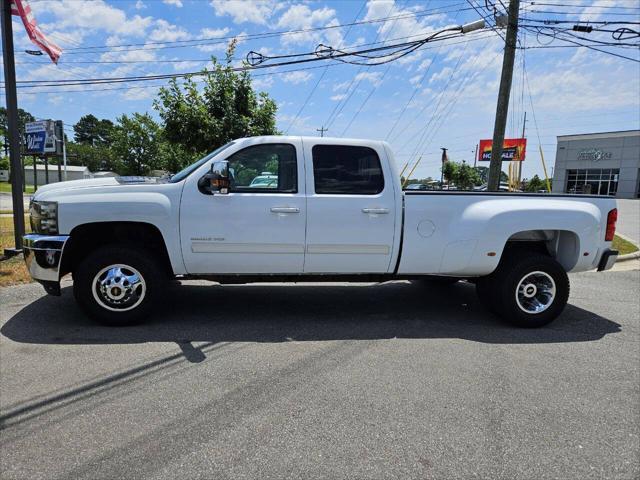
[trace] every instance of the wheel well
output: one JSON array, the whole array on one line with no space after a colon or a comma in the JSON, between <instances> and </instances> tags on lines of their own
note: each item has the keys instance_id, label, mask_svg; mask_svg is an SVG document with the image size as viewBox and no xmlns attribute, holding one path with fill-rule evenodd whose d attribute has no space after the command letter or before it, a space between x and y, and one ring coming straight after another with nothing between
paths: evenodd
<instances>
[{"instance_id":1,"label":"wheel well","mask_svg":"<svg viewBox=\"0 0 640 480\"><path fill-rule=\"evenodd\" d=\"M579 258L580 247L579 238L574 232L563 230L528 230L515 233L509 237L505 246L505 252L517 249L532 251L548 255L558 261L567 272L573 269Z\"/></svg>"},{"instance_id":2,"label":"wheel well","mask_svg":"<svg viewBox=\"0 0 640 480\"><path fill-rule=\"evenodd\" d=\"M61 269L61 275L74 271L76 267L86 256L97 248L110 244L123 244L140 247L153 252L162 267L169 275L173 273L167 249L162 234L156 226L147 223L137 222L99 222L76 226L71 232L63 253Z\"/></svg>"}]
</instances>

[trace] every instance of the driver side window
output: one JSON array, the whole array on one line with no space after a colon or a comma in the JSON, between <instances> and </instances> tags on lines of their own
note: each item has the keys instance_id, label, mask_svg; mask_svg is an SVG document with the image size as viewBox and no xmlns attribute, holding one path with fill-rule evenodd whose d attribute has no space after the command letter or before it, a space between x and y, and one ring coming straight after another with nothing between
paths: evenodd
<instances>
[{"instance_id":1,"label":"driver side window","mask_svg":"<svg viewBox=\"0 0 640 480\"><path fill-rule=\"evenodd\" d=\"M263 144L245 148L235 153L227 159L229 163L230 192L259 193L297 193L297 164L295 147L290 144Z\"/></svg>"}]
</instances>

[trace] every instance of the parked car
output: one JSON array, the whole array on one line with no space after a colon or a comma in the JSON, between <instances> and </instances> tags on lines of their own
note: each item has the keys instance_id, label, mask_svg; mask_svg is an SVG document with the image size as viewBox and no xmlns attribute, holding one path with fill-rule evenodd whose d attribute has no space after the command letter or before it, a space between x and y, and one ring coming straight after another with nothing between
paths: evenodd
<instances>
[{"instance_id":1,"label":"parked car","mask_svg":"<svg viewBox=\"0 0 640 480\"><path fill-rule=\"evenodd\" d=\"M269 172L263 172L262 174L254 178L251 182L249 186L252 188L277 188L278 182L278 176L274 175Z\"/></svg>"},{"instance_id":2,"label":"parked car","mask_svg":"<svg viewBox=\"0 0 640 480\"><path fill-rule=\"evenodd\" d=\"M403 189L408 190L429 190L429 188L427 185L419 183L415 183L417 184L410 184L408 185Z\"/></svg>"},{"instance_id":3,"label":"parked car","mask_svg":"<svg viewBox=\"0 0 640 480\"><path fill-rule=\"evenodd\" d=\"M122 325L144 319L163 298L165 286L170 278L205 278L224 283L246 283L258 281L386 281L392 279L465 279L475 283L482 303L511 323L527 327L542 326L557 317L564 308L570 292L567 272L610 269L619 253L611 248L617 213L615 200L608 197L547 194L402 190L390 145L379 141L283 136L241 138L225 145L168 179L106 178L66 182L44 186L35 193L30 208L32 234L25 236L25 259L31 275L51 294L60 295L60 277L72 272L75 299L89 316L110 324ZM258 188L231 182L230 172L272 169L277 162L277 188Z\"/></svg>"},{"instance_id":4,"label":"parked car","mask_svg":"<svg viewBox=\"0 0 640 480\"><path fill-rule=\"evenodd\" d=\"M501 182L498 187L500 192L507 192L512 191L514 190L510 190L509 186L507 183ZM483 192L487 191L488 187L487 183L473 188L474 191L479 191ZM522 190L515 190L516 192L520 192Z\"/></svg>"}]
</instances>

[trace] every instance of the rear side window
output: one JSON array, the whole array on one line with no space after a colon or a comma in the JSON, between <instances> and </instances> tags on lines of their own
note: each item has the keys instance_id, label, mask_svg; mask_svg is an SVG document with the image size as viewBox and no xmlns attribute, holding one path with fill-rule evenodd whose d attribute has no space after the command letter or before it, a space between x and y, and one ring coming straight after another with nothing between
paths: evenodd
<instances>
[{"instance_id":1,"label":"rear side window","mask_svg":"<svg viewBox=\"0 0 640 480\"><path fill-rule=\"evenodd\" d=\"M373 195L382 192L384 185L384 180L379 157L372 148L357 146L323 145L317 145L312 148L315 194L348 194Z\"/></svg>"}]
</instances>

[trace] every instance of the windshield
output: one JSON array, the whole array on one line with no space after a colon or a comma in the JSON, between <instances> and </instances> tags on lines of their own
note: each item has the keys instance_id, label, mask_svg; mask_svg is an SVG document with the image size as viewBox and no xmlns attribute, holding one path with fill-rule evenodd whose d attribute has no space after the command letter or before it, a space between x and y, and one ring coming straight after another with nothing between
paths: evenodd
<instances>
[{"instance_id":1,"label":"windshield","mask_svg":"<svg viewBox=\"0 0 640 480\"><path fill-rule=\"evenodd\" d=\"M215 150L201 159L190 165L174 175L170 179L170 183L176 183L181 181L190 175L194 171L209 160L214 157L221 152L229 147L234 144L234 142L230 142Z\"/></svg>"}]
</instances>

